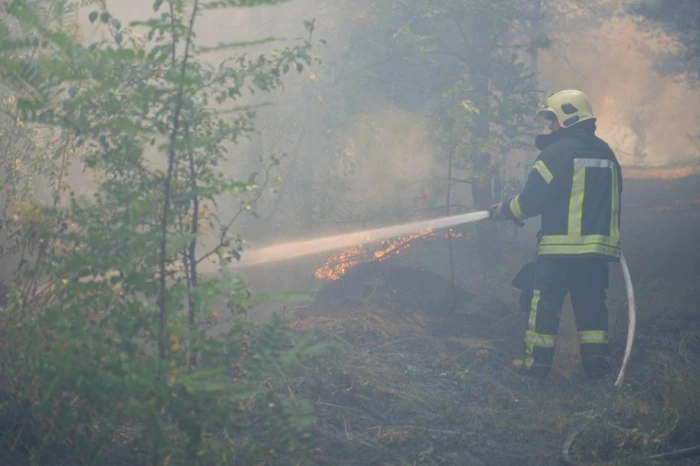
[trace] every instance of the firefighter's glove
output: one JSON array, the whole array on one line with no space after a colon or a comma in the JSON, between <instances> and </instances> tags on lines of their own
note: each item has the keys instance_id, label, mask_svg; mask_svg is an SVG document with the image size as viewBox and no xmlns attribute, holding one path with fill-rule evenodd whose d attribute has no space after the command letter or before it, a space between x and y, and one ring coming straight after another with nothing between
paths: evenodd
<instances>
[{"instance_id":1,"label":"firefighter's glove","mask_svg":"<svg viewBox=\"0 0 700 466\"><path fill-rule=\"evenodd\" d=\"M490 219L495 220L507 220L502 214L502 203L498 203L493 205L488 209L488 210L490 214Z\"/></svg>"}]
</instances>

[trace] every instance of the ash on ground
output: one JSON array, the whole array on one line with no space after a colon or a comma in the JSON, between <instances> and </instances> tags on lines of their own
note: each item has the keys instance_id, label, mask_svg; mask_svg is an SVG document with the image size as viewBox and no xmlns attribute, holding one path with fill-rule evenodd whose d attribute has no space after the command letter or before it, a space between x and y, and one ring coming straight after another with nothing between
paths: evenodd
<instances>
[{"instance_id":1,"label":"ash on ground","mask_svg":"<svg viewBox=\"0 0 700 466\"><path fill-rule=\"evenodd\" d=\"M337 280L328 282L317 294L316 299L318 307L355 306L365 304L379 306L391 309L416 309L435 314L443 314L451 312L476 296L461 288L442 276L432 272L415 269L401 265L382 261L372 261L355 266Z\"/></svg>"}]
</instances>

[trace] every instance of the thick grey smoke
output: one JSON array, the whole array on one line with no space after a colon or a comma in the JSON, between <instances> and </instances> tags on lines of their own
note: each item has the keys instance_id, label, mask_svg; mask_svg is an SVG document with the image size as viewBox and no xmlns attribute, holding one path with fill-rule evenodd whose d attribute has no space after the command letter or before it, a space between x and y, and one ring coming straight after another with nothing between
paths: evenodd
<instances>
[{"instance_id":1,"label":"thick grey smoke","mask_svg":"<svg viewBox=\"0 0 700 466\"><path fill-rule=\"evenodd\" d=\"M206 13L198 20L197 39L209 45L225 42L246 41L272 36L286 39L281 42L239 50L254 55L287 44L304 34L303 21L315 18L317 39L327 39L328 46L314 48L323 63L298 75L289 75L285 89L271 94L244 99L241 104L268 101L274 105L261 111L257 123L259 134L249 143L245 140L231 148L230 170L244 178L255 167L254 157L267 154L289 154L277 172L286 183L272 183L260 203L261 215L275 211L274 221L262 222L251 219L250 226L280 235L303 235L309 222L304 213L306 199L316 196L316 210L335 210L316 223L315 231L346 231L348 221L359 222L369 214L381 219L381 209L390 206L397 213L399 205L412 202L432 174L444 171L444 162L436 147L431 145L428 119L377 99L369 100L360 92L355 96L337 95L332 84L342 73L347 52L352 49L352 38L342 36L342 26L359 18L346 16L346 10L329 8L328 3L309 0L293 0L281 5ZM700 115L700 97L672 78L661 76L654 72L651 55L644 50L656 50L662 45L638 30L630 19L608 20L599 30L566 36L567 42L540 56L541 87L551 90L576 87L586 91L592 99L599 121L599 134L611 143L623 164L629 167L691 166L697 163L698 146L692 141ZM153 15L151 3L138 0L110 0L107 7L125 22ZM336 177L347 182L334 196L355 209L345 208L330 195L308 192L308 185L321 185L328 177ZM336 127L332 139L327 136L328 118L345 111L339 101L355 101L355 110ZM523 154L509 156L508 170L517 178L523 178L518 163ZM84 19L84 40L94 39L91 25ZM457 195L464 205L470 202L467 186L459 186L465 192ZM209 57L214 64L227 56L223 52ZM222 209L234 210L235 206L223 204ZM84 9L80 17L86 17L90 9Z\"/></svg>"},{"instance_id":2,"label":"thick grey smoke","mask_svg":"<svg viewBox=\"0 0 700 466\"><path fill-rule=\"evenodd\" d=\"M598 119L599 134L615 148L622 164L634 167L692 166L698 163L697 127L700 120L700 94L689 89L682 80L658 74L654 68L653 54L668 45L668 41L650 37L638 29L629 18L614 18L590 34L578 36L571 34L567 48L557 48L543 56L543 84L552 91L562 88L579 88L587 92L593 103Z\"/></svg>"}]
</instances>

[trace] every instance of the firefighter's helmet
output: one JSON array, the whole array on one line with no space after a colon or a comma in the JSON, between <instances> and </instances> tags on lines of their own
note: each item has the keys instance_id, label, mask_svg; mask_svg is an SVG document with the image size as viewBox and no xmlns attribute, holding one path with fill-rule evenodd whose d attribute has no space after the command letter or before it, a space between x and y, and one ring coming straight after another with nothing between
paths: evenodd
<instances>
[{"instance_id":1,"label":"firefighter's helmet","mask_svg":"<svg viewBox=\"0 0 700 466\"><path fill-rule=\"evenodd\" d=\"M542 106L537 110L537 117L540 121L556 119L562 128L567 128L586 120L595 119L590 101L584 93L578 90L563 90L550 96Z\"/></svg>"}]
</instances>

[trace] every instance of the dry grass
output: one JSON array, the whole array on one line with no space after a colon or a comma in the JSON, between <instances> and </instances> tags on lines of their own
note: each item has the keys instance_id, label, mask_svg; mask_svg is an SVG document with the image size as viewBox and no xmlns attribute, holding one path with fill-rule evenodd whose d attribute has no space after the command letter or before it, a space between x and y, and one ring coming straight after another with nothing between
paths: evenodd
<instances>
[{"instance_id":1,"label":"dry grass","mask_svg":"<svg viewBox=\"0 0 700 466\"><path fill-rule=\"evenodd\" d=\"M700 438L700 323L679 321L681 313L671 315L669 323L656 325L644 320L640 324L634 359L624 390L613 389L614 376L596 383L588 380L581 367L572 308L567 300L561 320L553 374L544 382L522 377L509 368L512 359L520 356L524 320L514 301L510 308L492 297L512 295L508 279L515 265L491 273L497 283L450 316L364 305L346 309L316 309L308 314L302 311L293 326L299 330L318 328L341 349L312 373L306 373L295 390L316 400L318 418L315 432L320 443L318 463L326 465L407 464L512 464L559 465L559 451L568 431L594 413L597 421L577 439L571 454L581 460L615 460L688 446ZM619 364L626 334L626 302L610 299L611 331L615 364ZM674 306L686 301L693 292L686 289ZM648 290L641 289L642 298Z\"/></svg>"},{"instance_id":2,"label":"dry grass","mask_svg":"<svg viewBox=\"0 0 700 466\"><path fill-rule=\"evenodd\" d=\"M600 415L587 431L580 436L573 451L582 459L589 461L603 461L656 454L693 446L700 443L700 362L700 325L690 332L680 329L671 334L661 335L646 334L642 335L650 345L645 344L635 363L634 369L629 378L629 386L620 392L612 391L597 403L594 410ZM700 464L700 459L687 458L684 464Z\"/></svg>"}]
</instances>

